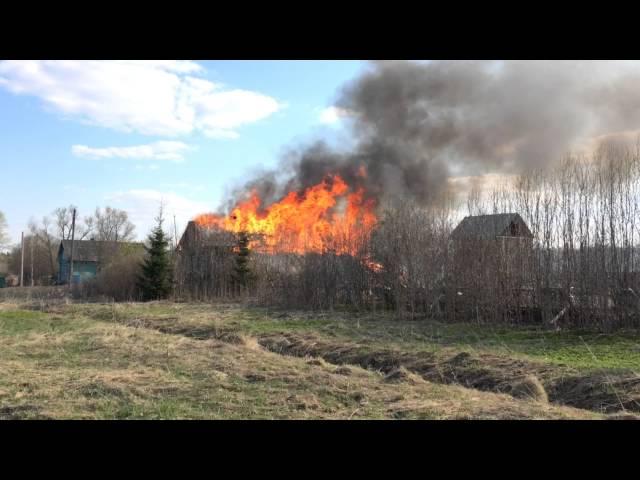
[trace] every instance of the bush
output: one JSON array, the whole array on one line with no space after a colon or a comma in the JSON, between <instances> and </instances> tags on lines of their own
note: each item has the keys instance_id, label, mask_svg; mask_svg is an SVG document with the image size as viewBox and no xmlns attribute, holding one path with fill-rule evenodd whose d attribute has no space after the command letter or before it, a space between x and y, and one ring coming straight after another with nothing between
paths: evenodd
<instances>
[{"instance_id":1,"label":"bush","mask_svg":"<svg viewBox=\"0 0 640 480\"><path fill-rule=\"evenodd\" d=\"M95 280L98 286L100 294L110 297L117 301L123 301L138 300L142 297L137 283L137 279L141 272L141 264L143 256L141 253L130 253L117 256L111 261L108 266L100 271Z\"/></svg>"},{"instance_id":2,"label":"bush","mask_svg":"<svg viewBox=\"0 0 640 480\"><path fill-rule=\"evenodd\" d=\"M100 270L95 278L73 288L74 297L86 299L102 297L115 301L133 301L140 300L141 294L137 284L137 279L141 272L141 265L144 252L136 251L130 252L123 252L112 257L108 264L102 268Z\"/></svg>"}]
</instances>

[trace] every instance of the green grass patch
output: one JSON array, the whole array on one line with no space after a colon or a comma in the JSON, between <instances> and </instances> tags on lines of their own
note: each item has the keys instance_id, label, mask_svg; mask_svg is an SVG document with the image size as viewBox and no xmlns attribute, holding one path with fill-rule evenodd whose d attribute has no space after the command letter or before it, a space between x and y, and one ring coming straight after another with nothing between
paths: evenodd
<instances>
[{"instance_id":1,"label":"green grass patch","mask_svg":"<svg viewBox=\"0 0 640 480\"><path fill-rule=\"evenodd\" d=\"M384 313L375 315L339 312L286 312L262 308L248 308L235 305L154 303L145 304L75 305L69 307L77 314L108 321L131 321L136 319L171 320L182 326L187 326L233 330L255 336L274 333L312 333L328 339L360 343L371 348L395 348L410 352L450 349L491 353L512 356L522 356L540 361L565 365L582 370L609 369L623 369L640 370L640 332L632 331L603 334L591 332L554 331L535 326L503 326L460 323L444 323L432 320L397 320Z\"/></svg>"},{"instance_id":2,"label":"green grass patch","mask_svg":"<svg viewBox=\"0 0 640 480\"><path fill-rule=\"evenodd\" d=\"M43 312L26 310L0 310L0 335L20 335L32 333L62 333L83 327L74 319L66 316L60 316L48 314Z\"/></svg>"},{"instance_id":3,"label":"green grass patch","mask_svg":"<svg viewBox=\"0 0 640 480\"><path fill-rule=\"evenodd\" d=\"M580 369L625 369L640 370L640 332L630 331L609 334L575 331L554 331L534 326L504 326L464 324L449 324L428 320L412 321L392 320L383 315L377 317L353 315L349 318L341 314L273 313L255 311L251 313L242 312L227 321L224 325L233 326L253 335L292 332L312 332L328 338L361 343L372 348L396 348L406 351L432 351L444 348L452 348L463 351L477 351L512 356L524 356L541 361L566 365Z\"/></svg>"}]
</instances>

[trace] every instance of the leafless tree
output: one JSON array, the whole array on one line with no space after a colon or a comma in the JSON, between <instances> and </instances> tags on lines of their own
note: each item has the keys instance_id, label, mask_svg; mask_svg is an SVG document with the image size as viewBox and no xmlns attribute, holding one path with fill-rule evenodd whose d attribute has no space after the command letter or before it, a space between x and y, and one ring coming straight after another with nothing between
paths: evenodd
<instances>
[{"instance_id":1,"label":"leafless tree","mask_svg":"<svg viewBox=\"0 0 640 480\"><path fill-rule=\"evenodd\" d=\"M6 248L9 244L9 240L7 230L7 223L4 215L2 211L0 211L0 249Z\"/></svg>"},{"instance_id":2,"label":"leafless tree","mask_svg":"<svg viewBox=\"0 0 640 480\"><path fill-rule=\"evenodd\" d=\"M73 210L78 208L71 204L69 207L59 207L54 210L53 215L56 228L56 234L59 239L64 240L71 240L72 218ZM76 212L76 229L74 238L77 240L84 240L91 234L94 229L93 224L94 221L92 217L85 217L83 222L81 221Z\"/></svg>"},{"instance_id":3,"label":"leafless tree","mask_svg":"<svg viewBox=\"0 0 640 480\"><path fill-rule=\"evenodd\" d=\"M563 319L573 325L612 328L622 325L638 325L640 275L637 256L639 236L637 219L640 212L640 144L634 147L604 142L591 156L568 155L548 170L528 172L518 177L511 186L505 185L499 186L487 195L493 212L517 211L527 222L534 236L534 256L531 268L533 276L531 287L546 319ZM495 298L493 302L504 303L505 299Z\"/></svg>"},{"instance_id":4,"label":"leafless tree","mask_svg":"<svg viewBox=\"0 0 640 480\"><path fill-rule=\"evenodd\" d=\"M56 239L51 230L51 220L48 216L44 216L39 225L33 218L29 223L28 228L31 236L33 236L38 251L44 252L44 256L48 259L49 275L53 275L56 271L55 259L56 251L58 247Z\"/></svg>"},{"instance_id":5,"label":"leafless tree","mask_svg":"<svg viewBox=\"0 0 640 480\"><path fill-rule=\"evenodd\" d=\"M97 208L93 217L92 224L94 235L96 240L109 241L131 241L135 236L135 226L130 222L126 211L120 210L108 206L103 210Z\"/></svg>"}]
</instances>

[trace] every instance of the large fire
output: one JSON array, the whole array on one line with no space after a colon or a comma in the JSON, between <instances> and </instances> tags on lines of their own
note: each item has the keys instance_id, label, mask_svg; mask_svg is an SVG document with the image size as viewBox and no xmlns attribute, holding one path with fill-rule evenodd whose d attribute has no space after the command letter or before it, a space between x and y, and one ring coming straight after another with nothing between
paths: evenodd
<instances>
[{"instance_id":1,"label":"large fire","mask_svg":"<svg viewBox=\"0 0 640 480\"><path fill-rule=\"evenodd\" d=\"M366 199L362 188L353 189L338 175L329 175L320 183L308 188L302 193L291 191L279 201L267 206L262 205L262 201L254 190L248 199L237 204L229 215L204 214L194 218L197 224L207 228L215 227L234 232L247 232L261 237L261 242L254 242L254 246L270 253L280 252L295 253L334 251L339 254L356 254L376 223L375 202L371 199Z\"/></svg>"}]
</instances>

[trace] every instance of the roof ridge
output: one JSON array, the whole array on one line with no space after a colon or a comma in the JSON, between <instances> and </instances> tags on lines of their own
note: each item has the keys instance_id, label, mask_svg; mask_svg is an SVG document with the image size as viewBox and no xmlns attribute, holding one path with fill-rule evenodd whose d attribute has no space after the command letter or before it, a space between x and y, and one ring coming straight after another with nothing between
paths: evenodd
<instances>
[{"instance_id":1,"label":"roof ridge","mask_svg":"<svg viewBox=\"0 0 640 480\"><path fill-rule=\"evenodd\" d=\"M510 222L515 222L523 223L526 228L525 232L528 236L530 233L525 221L518 212L507 212L505 213L500 213L476 215L468 215L455 227L451 234L453 236L471 236L480 238L485 237L487 238L501 235L505 230L509 226Z\"/></svg>"},{"instance_id":2,"label":"roof ridge","mask_svg":"<svg viewBox=\"0 0 640 480\"><path fill-rule=\"evenodd\" d=\"M74 239L73 241L74 243L83 242L104 243L143 243L145 242L137 241L131 241L109 240L100 240ZM63 239L62 242L70 242L73 240L69 239Z\"/></svg>"},{"instance_id":3,"label":"roof ridge","mask_svg":"<svg viewBox=\"0 0 640 480\"><path fill-rule=\"evenodd\" d=\"M498 213L490 214L472 215L468 215L463 218L474 218L485 217L494 216L513 215L520 215L516 212L508 212L506 213Z\"/></svg>"}]
</instances>

